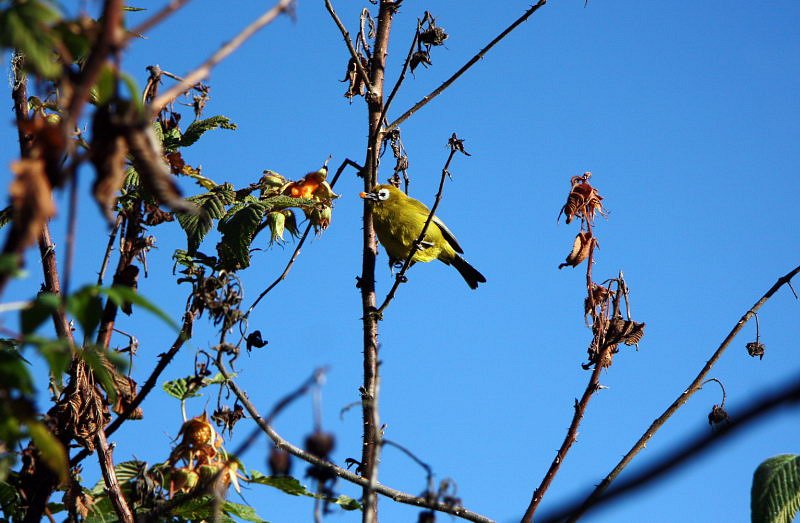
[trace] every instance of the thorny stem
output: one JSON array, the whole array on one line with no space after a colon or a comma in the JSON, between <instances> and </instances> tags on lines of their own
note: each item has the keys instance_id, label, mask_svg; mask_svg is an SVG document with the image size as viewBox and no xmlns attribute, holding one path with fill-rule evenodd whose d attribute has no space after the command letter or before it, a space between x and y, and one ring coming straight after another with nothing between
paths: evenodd
<instances>
[{"instance_id":1,"label":"thorny stem","mask_svg":"<svg viewBox=\"0 0 800 523\"><path fill-rule=\"evenodd\" d=\"M329 471L344 480L363 487L389 498L397 502L450 514L466 520L478 523L495 523L491 519L460 506L438 502L431 502L423 497L415 496L369 480L350 471L325 460L319 458L294 445L275 431L270 422L278 413L277 405L272 410L267 419L263 418L244 392L233 380L230 371L218 357L218 369L225 379L227 384L259 428L263 432L274 442L275 446L313 465ZM239 455L247 448L240 447L232 454Z\"/></svg>"},{"instance_id":2,"label":"thorny stem","mask_svg":"<svg viewBox=\"0 0 800 523\"><path fill-rule=\"evenodd\" d=\"M575 412L565 438L548 470L539 486L535 489L530 503L522 519L522 523L531 523L535 512L543 497L553 480L571 447L577 440L578 429L592 395L600 388L599 378L603 368L602 363L611 349L611 345L604 344L596 362L588 384L580 400L575 403L574 408Z\"/></svg>"},{"instance_id":3,"label":"thorny stem","mask_svg":"<svg viewBox=\"0 0 800 523\"><path fill-rule=\"evenodd\" d=\"M396 128L421 108L426 105L446 89L477 62L493 47L527 19L540 8L546 4L547 0L539 0L536 4L531 7L520 17L502 32L455 73L438 87L423 98L394 121L383 132L387 134Z\"/></svg>"},{"instance_id":4,"label":"thorny stem","mask_svg":"<svg viewBox=\"0 0 800 523\"><path fill-rule=\"evenodd\" d=\"M405 280L405 275L412 263L414 255L420 247L425 237L425 235L431 223L442 198L445 180L449 173L449 168L451 161L458 149L451 146L450 152L442 171L439 184L434 203L432 207L417 239L413 242L412 247L400 271L396 276L395 281L380 307L377 310L376 314L379 319L385 310L394 298L399 285Z\"/></svg>"},{"instance_id":5,"label":"thorny stem","mask_svg":"<svg viewBox=\"0 0 800 523\"><path fill-rule=\"evenodd\" d=\"M97 451L101 470L108 493L108 498L121 521L125 523L133 523L134 519L131 511L123 495L115 472L111 449L109 447L104 433L101 429L97 434L95 441Z\"/></svg>"},{"instance_id":6,"label":"thorny stem","mask_svg":"<svg viewBox=\"0 0 800 523\"><path fill-rule=\"evenodd\" d=\"M585 513L631 493L645 486L714 446L720 444L730 437L781 407L792 407L797 408L800 403L800 376L796 376L771 392L758 395L758 399L751 403L735 416L731 422L712 432L705 429L701 431L693 438L649 467L619 483L598 496L591 496L585 500L581 497L565 504L565 508L557 510L554 514L547 514L541 523L554 523L566 520L573 521Z\"/></svg>"},{"instance_id":7,"label":"thorny stem","mask_svg":"<svg viewBox=\"0 0 800 523\"><path fill-rule=\"evenodd\" d=\"M800 266L797 266L784 276L780 277L752 307L742 316L687 388L676 399L650 426L622 459L585 500L581 507L572 514L569 521L575 521L607 490L609 486L640 451L644 449L647 443L675 412L686 403L691 396L700 389L702 382L733 340L753 315L784 285L788 285L791 281L800 271Z\"/></svg>"},{"instance_id":8,"label":"thorny stem","mask_svg":"<svg viewBox=\"0 0 800 523\"><path fill-rule=\"evenodd\" d=\"M338 16L330 0L325 0L325 5L334 22L342 34L344 40L349 52L358 72L366 87L368 93L372 93L373 91L371 80L367 72L364 68L353 44L349 33Z\"/></svg>"},{"instance_id":9,"label":"thorny stem","mask_svg":"<svg viewBox=\"0 0 800 523\"><path fill-rule=\"evenodd\" d=\"M120 227L123 221L123 216L120 212L117 216L114 226L109 234L109 238L100 269L98 273L98 277L97 284L98 286L102 285L107 267L109 262L111 253L113 249L113 245Z\"/></svg>"},{"instance_id":10,"label":"thorny stem","mask_svg":"<svg viewBox=\"0 0 800 523\"><path fill-rule=\"evenodd\" d=\"M63 268L64 280L63 290L65 295L69 296L70 285L72 273L76 237L75 233L77 225L78 195L78 171L76 168L72 175L70 186L67 235L66 233L66 250L64 264Z\"/></svg>"},{"instance_id":11,"label":"thorny stem","mask_svg":"<svg viewBox=\"0 0 800 523\"><path fill-rule=\"evenodd\" d=\"M244 42L265 26L269 24L281 14L288 11L295 0L280 0L278 3L255 20L231 40L226 43L196 69L185 76L181 81L159 96L151 103L151 114L157 114L168 104L208 76L213 68L241 46Z\"/></svg>"}]
</instances>

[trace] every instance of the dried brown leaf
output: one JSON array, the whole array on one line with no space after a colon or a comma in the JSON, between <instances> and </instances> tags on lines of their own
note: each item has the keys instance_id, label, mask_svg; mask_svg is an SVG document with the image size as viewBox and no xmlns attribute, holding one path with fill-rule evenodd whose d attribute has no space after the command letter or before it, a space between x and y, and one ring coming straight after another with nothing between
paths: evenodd
<instances>
[{"instance_id":1,"label":"dried brown leaf","mask_svg":"<svg viewBox=\"0 0 800 523\"><path fill-rule=\"evenodd\" d=\"M589 231L581 231L575 238L571 252L567 255L565 263L561 263L558 267L560 269L569 266L575 267L587 259L594 245L596 245L597 241Z\"/></svg>"},{"instance_id":2,"label":"dried brown leaf","mask_svg":"<svg viewBox=\"0 0 800 523\"><path fill-rule=\"evenodd\" d=\"M52 200L51 191L51 186L46 176L44 159L26 159L15 160L11 165L11 169L15 176L9 187L12 209L13 228L11 233L16 252L20 252L35 241L44 224L55 214L55 207Z\"/></svg>"}]
</instances>

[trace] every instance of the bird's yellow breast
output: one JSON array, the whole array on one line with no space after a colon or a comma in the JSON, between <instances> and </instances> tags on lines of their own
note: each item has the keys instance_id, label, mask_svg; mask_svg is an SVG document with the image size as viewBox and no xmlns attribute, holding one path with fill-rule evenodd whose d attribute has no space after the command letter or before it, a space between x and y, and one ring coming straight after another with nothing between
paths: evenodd
<instances>
[{"instance_id":1,"label":"bird's yellow breast","mask_svg":"<svg viewBox=\"0 0 800 523\"><path fill-rule=\"evenodd\" d=\"M428 215L410 206L387 204L373 206L373 222L379 240L391 258L402 260L406 259L414 242L419 236ZM428 262L439 259L448 263L454 258L455 252L445 239L437 225L432 222L426 231L422 247L412 257L413 262Z\"/></svg>"}]
</instances>

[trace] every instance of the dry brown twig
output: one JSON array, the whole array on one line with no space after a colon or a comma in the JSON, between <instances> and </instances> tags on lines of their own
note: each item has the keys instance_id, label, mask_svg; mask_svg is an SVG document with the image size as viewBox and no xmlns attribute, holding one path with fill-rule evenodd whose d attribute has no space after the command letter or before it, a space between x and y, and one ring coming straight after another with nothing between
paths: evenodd
<instances>
[{"instance_id":1,"label":"dry brown twig","mask_svg":"<svg viewBox=\"0 0 800 523\"><path fill-rule=\"evenodd\" d=\"M295 0L280 0L277 4L256 19L231 40L223 45L212 55L193 71L184 76L184 79L153 100L151 107L151 114L157 114L166 106L199 82L208 77L212 69L236 50L258 31L272 22L281 14L289 12Z\"/></svg>"}]
</instances>

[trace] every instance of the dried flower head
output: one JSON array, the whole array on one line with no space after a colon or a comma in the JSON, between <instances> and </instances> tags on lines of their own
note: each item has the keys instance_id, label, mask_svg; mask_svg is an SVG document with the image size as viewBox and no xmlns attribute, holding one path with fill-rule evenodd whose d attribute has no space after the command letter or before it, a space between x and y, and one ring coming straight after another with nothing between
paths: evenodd
<instances>
[{"instance_id":1,"label":"dried flower head","mask_svg":"<svg viewBox=\"0 0 800 523\"><path fill-rule=\"evenodd\" d=\"M762 360L765 353L765 345L758 341L753 341L746 344L746 348L748 353L751 357L758 357Z\"/></svg>"}]
</instances>

